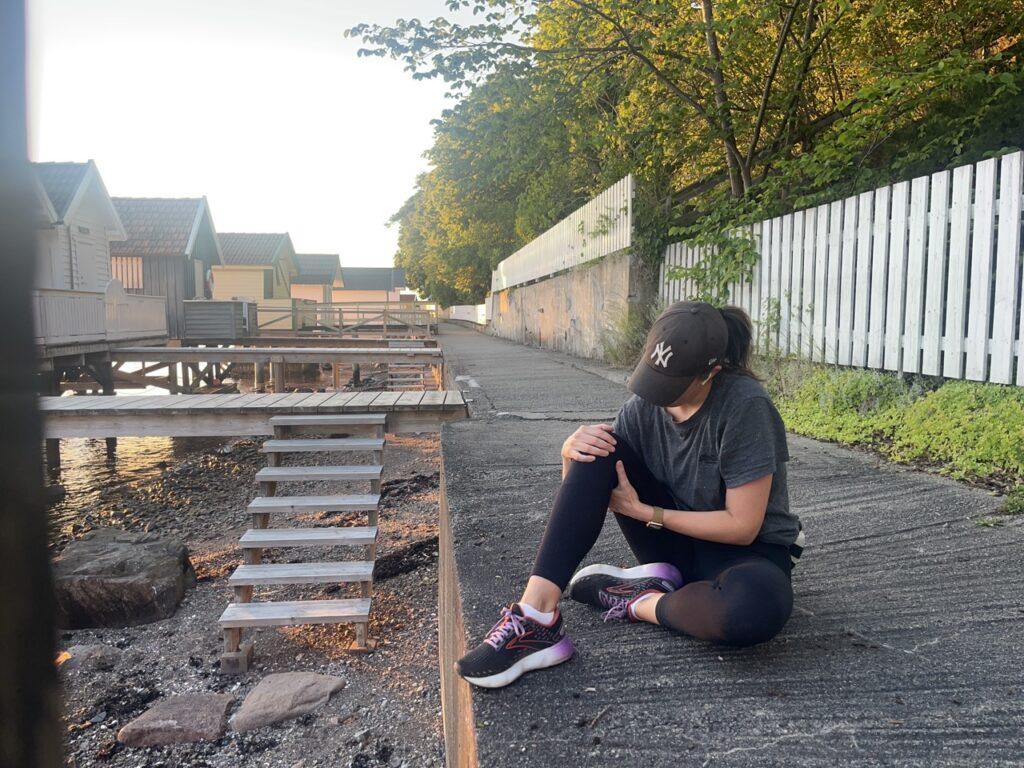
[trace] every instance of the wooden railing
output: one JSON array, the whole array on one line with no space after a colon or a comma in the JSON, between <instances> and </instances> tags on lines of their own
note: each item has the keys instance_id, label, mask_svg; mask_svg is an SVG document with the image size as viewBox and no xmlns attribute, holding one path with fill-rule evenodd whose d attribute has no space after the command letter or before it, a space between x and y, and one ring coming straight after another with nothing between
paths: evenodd
<instances>
[{"instance_id":1,"label":"wooden railing","mask_svg":"<svg viewBox=\"0 0 1024 768\"><path fill-rule=\"evenodd\" d=\"M437 306L433 303L421 302L343 302L314 304L303 300L266 300L258 305L258 326L261 333L272 332L284 330L318 332L329 335L378 334L385 336L392 334L406 336L429 336L436 327L438 316Z\"/></svg>"},{"instance_id":2,"label":"wooden railing","mask_svg":"<svg viewBox=\"0 0 1024 768\"><path fill-rule=\"evenodd\" d=\"M36 345L49 346L101 341L105 340L106 336L104 294L99 292L51 289L33 290L33 307Z\"/></svg>"},{"instance_id":3,"label":"wooden railing","mask_svg":"<svg viewBox=\"0 0 1024 768\"><path fill-rule=\"evenodd\" d=\"M126 294L118 281L114 280L108 284L106 292L81 291L56 289L38 289L33 292L33 307L36 344L45 347L137 339L153 339L167 335L165 297Z\"/></svg>"}]
</instances>

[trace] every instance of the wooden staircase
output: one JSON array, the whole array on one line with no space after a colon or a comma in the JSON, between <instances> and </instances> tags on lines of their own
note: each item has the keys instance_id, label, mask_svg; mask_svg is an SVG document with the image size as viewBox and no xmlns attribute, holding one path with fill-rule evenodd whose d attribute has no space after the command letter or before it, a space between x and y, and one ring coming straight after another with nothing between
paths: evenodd
<instances>
[{"instance_id":1,"label":"wooden staircase","mask_svg":"<svg viewBox=\"0 0 1024 768\"><path fill-rule=\"evenodd\" d=\"M434 366L420 363L387 363L387 389L391 391L430 391L443 389L442 383Z\"/></svg>"},{"instance_id":2,"label":"wooden staircase","mask_svg":"<svg viewBox=\"0 0 1024 768\"><path fill-rule=\"evenodd\" d=\"M243 642L243 630L256 627L346 623L354 625L356 638L353 650L368 650L367 625L370 611L384 445L385 414L368 413L339 415L294 415L273 417L274 438L264 442L261 450L268 456L268 466L256 472L259 495L247 506L253 525L239 540L244 562L228 577L235 596L218 620L225 639L220 671L239 674L247 670L253 654L253 641ZM329 585L333 584L359 584L361 597L347 599L271 601L254 601L254 592L259 587L279 585ZM263 563L263 550L308 547L359 547L363 559L321 562ZM367 512L368 525L313 528L271 527L271 516L313 512ZM310 452L371 452L373 464L328 466L282 466L281 459L287 454ZM278 495L278 484L305 481L370 482L370 493L331 495ZM301 436L308 431L320 433L371 432L367 436L315 438Z\"/></svg>"}]
</instances>

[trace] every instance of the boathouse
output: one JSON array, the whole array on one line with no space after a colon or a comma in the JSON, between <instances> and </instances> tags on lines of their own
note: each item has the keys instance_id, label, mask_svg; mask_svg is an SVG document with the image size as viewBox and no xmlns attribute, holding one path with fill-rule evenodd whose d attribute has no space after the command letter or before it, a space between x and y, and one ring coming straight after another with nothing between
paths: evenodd
<instances>
[{"instance_id":1,"label":"boathouse","mask_svg":"<svg viewBox=\"0 0 1024 768\"><path fill-rule=\"evenodd\" d=\"M354 303L352 302L367 303L409 301L415 301L416 297L414 293L406 290L404 269L389 267L381 268L367 267L341 267L341 287L335 287L332 293L334 302Z\"/></svg>"},{"instance_id":2,"label":"boathouse","mask_svg":"<svg viewBox=\"0 0 1024 768\"><path fill-rule=\"evenodd\" d=\"M260 329L283 330L296 330L315 323L315 307L313 303L291 298L291 283L297 272L294 248L289 233L222 233L218 235L221 247L222 264L213 268L213 298L221 300L240 300L256 302L258 309L258 321ZM308 318L305 311L308 303Z\"/></svg>"},{"instance_id":3,"label":"boathouse","mask_svg":"<svg viewBox=\"0 0 1024 768\"><path fill-rule=\"evenodd\" d=\"M173 338L182 339L184 332L184 300L212 298L211 268L222 263L220 246L206 198L137 198L117 197L112 200L126 232L126 240L111 243L112 275L121 282L127 293L165 296L168 334Z\"/></svg>"},{"instance_id":4,"label":"boathouse","mask_svg":"<svg viewBox=\"0 0 1024 768\"><path fill-rule=\"evenodd\" d=\"M54 369L66 364L83 364L83 355L106 352L114 344L143 341L158 343L165 341L167 332L162 299L150 296L126 294L119 282L111 279L111 242L125 240L125 229L94 162L50 162L33 164L39 201L36 288L32 294L36 343L44 368Z\"/></svg>"},{"instance_id":5,"label":"boathouse","mask_svg":"<svg viewBox=\"0 0 1024 768\"><path fill-rule=\"evenodd\" d=\"M323 304L332 303L332 289L343 287L339 257L337 254L296 254L295 258L297 271L291 282L291 298L311 300Z\"/></svg>"}]
</instances>

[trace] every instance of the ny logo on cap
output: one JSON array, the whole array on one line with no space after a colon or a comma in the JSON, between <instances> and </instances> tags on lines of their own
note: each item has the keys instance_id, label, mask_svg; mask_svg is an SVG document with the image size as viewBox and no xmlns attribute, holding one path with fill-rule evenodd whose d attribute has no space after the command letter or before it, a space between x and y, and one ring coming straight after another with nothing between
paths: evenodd
<instances>
[{"instance_id":1,"label":"ny logo on cap","mask_svg":"<svg viewBox=\"0 0 1024 768\"><path fill-rule=\"evenodd\" d=\"M672 350L670 345L666 345L662 340L656 346L650 357L655 360L655 364L667 368L668 361L673 354Z\"/></svg>"}]
</instances>

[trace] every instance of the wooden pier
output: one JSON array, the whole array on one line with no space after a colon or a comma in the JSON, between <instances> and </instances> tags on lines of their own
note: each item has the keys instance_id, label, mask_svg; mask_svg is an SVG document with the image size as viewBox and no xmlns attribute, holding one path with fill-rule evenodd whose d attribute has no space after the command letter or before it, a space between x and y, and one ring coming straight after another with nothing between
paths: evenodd
<instances>
[{"instance_id":1,"label":"wooden pier","mask_svg":"<svg viewBox=\"0 0 1024 768\"><path fill-rule=\"evenodd\" d=\"M239 365L253 365L255 388L262 389L266 380L266 368L269 367L271 388L279 393L285 389L285 364L331 365L335 371L334 382L335 389L341 389L340 368L345 367L352 369L354 382L358 384L358 371L361 366L373 365L390 367L394 365L413 366L424 374L424 381L433 383L435 389L443 379L443 352L439 347L413 343L409 346L398 346L378 343L373 346L297 346L293 346L233 347L204 346L182 347L123 347L110 352L109 357L115 382L132 387L153 385L166 388L174 394L194 392L201 387L215 388L224 377L231 375L230 366ZM136 364L139 370L126 371L125 364ZM157 371L166 371L166 375L150 376Z\"/></svg>"},{"instance_id":2,"label":"wooden pier","mask_svg":"<svg viewBox=\"0 0 1024 768\"><path fill-rule=\"evenodd\" d=\"M46 439L136 436L207 437L268 436L275 434L270 418L281 415L365 414L370 412L386 414L386 432L396 434L438 431L442 423L465 418L467 414L465 401L459 391L402 392L386 391L308 393L41 397L40 405L44 418L44 435Z\"/></svg>"}]
</instances>

